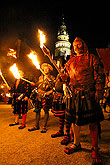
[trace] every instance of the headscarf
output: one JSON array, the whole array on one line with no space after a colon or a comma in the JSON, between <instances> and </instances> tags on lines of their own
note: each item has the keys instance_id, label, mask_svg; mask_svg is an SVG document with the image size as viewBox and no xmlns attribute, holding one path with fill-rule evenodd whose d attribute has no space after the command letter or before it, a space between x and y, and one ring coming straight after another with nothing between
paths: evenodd
<instances>
[{"instance_id":1,"label":"headscarf","mask_svg":"<svg viewBox=\"0 0 110 165\"><path fill-rule=\"evenodd\" d=\"M80 38L78 37L77 36L73 42L73 44L76 43L81 42L82 43L82 47L80 48L81 50L81 54L84 54L82 55L87 54L88 54L88 48L84 41ZM74 46L72 46L71 54L70 58L66 64L65 63L66 70L68 70L71 63L72 62L73 62L75 54L74 50Z\"/></svg>"},{"instance_id":2,"label":"headscarf","mask_svg":"<svg viewBox=\"0 0 110 165\"><path fill-rule=\"evenodd\" d=\"M80 48L81 50L81 54L84 54L88 52L88 48L84 41L82 39L78 37L77 36L73 42L73 46L74 48L74 44L80 42L82 43L82 47Z\"/></svg>"}]
</instances>

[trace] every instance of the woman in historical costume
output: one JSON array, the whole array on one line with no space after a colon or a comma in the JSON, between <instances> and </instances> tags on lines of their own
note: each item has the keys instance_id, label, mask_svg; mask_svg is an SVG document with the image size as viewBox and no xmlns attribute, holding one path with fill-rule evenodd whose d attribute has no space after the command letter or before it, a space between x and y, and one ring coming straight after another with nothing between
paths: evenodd
<instances>
[{"instance_id":1,"label":"woman in historical costume","mask_svg":"<svg viewBox=\"0 0 110 165\"><path fill-rule=\"evenodd\" d=\"M66 107L66 119L67 121L71 121L72 124L73 122L74 143L69 147L64 148L65 153L70 154L77 151L81 149L80 138L79 138L81 126L89 124L90 133L92 141L92 163L95 164L101 163L102 161L101 157L99 153L98 142L98 126L99 122L103 120L104 118L102 111L99 104L99 100L103 97L104 89L104 81L105 79L103 69L104 69L99 57L93 54L89 54L88 49L84 41L78 37L77 36L73 43L74 51L76 54L75 56L71 56L70 60L67 62L66 67L68 74L70 78L70 84L69 84L73 94L72 98L68 99L67 98L67 103L68 107Z\"/></svg>"},{"instance_id":2,"label":"woman in historical costume","mask_svg":"<svg viewBox=\"0 0 110 165\"><path fill-rule=\"evenodd\" d=\"M17 128L22 129L26 127L26 118L28 110L28 98L30 97L31 91L31 85L25 81L20 78L16 80L14 85L10 91L13 93L13 110L14 108L13 112L15 117L15 119L14 123L9 124L9 126L12 126L19 125L19 119L20 115L22 115L22 119L23 119L22 125ZM22 78L24 73L21 71L19 71L20 76L21 76Z\"/></svg>"},{"instance_id":3,"label":"woman in historical costume","mask_svg":"<svg viewBox=\"0 0 110 165\"><path fill-rule=\"evenodd\" d=\"M49 73L52 71L53 71L53 67L49 64L47 63L43 63L41 66L41 67L44 72L44 74L43 74L39 77L39 81L37 83L37 89L38 91L36 100L35 104L35 108L34 112L36 112L36 122L35 126L30 129L28 129L28 131L32 131L39 130L40 112L43 107L44 113L45 111L44 121L44 125L42 130L41 133L46 133L47 129L47 124L49 116L49 109L52 108L52 95L54 83L55 77Z\"/></svg>"}]
</instances>

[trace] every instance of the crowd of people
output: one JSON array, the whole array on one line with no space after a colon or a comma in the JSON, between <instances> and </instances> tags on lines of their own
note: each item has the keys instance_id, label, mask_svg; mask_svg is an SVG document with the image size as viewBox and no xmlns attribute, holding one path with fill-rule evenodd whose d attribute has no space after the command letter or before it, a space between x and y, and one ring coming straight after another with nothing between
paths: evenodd
<instances>
[{"instance_id":1,"label":"crowd of people","mask_svg":"<svg viewBox=\"0 0 110 165\"><path fill-rule=\"evenodd\" d=\"M22 113L22 119L23 121L21 126L19 126L19 129L24 129L26 126L26 119L28 108L28 100L31 94L32 90L32 86L37 87L37 94L35 95L34 102L35 108L34 112L36 113L36 120L35 125L31 128L27 131L35 131L40 129L39 123L40 119L40 113L42 108L45 112L44 121L44 125L41 133L47 133L47 124L49 116L49 109L51 109L54 115L59 118L59 127L57 132L51 134L52 139L53 138L64 136L63 140L61 142L62 146L71 143L70 147L66 147L63 151L67 154L71 154L80 150L81 150L80 135L81 126L89 125L89 127L92 143L92 164L102 164L102 160L101 156L99 152L98 143L98 137L100 122L104 120L104 117L100 106L99 101L103 97L105 81L104 68L98 56L93 54L89 54L88 48L84 41L80 38L76 37L73 43L73 47L74 53L72 52L69 61L64 60L61 56L57 59L57 64L62 74L58 74L56 78L51 74L53 70L52 66L47 63L42 63L41 67L45 74L40 76L38 82L30 84L21 79L17 79L14 85L10 91L14 93L13 110L14 115L15 119L14 123L9 124L9 126L19 125L19 117ZM64 123L66 126L66 133L64 133ZM73 140L70 132L73 132ZM21 77L24 74L21 72Z\"/></svg>"}]
</instances>

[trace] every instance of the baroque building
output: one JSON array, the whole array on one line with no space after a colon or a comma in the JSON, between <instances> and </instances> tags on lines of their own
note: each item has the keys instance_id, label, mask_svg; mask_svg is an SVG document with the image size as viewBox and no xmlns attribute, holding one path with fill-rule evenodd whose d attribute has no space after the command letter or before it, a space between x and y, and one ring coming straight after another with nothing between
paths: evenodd
<instances>
[{"instance_id":1,"label":"baroque building","mask_svg":"<svg viewBox=\"0 0 110 165\"><path fill-rule=\"evenodd\" d=\"M67 57L67 56L71 54L71 48L70 50L71 44L69 41L69 36L67 30L67 28L64 22L64 18L63 16L62 24L59 29L58 32L57 36L57 40L55 44L55 58L57 58L57 56L64 56L65 61Z\"/></svg>"}]
</instances>

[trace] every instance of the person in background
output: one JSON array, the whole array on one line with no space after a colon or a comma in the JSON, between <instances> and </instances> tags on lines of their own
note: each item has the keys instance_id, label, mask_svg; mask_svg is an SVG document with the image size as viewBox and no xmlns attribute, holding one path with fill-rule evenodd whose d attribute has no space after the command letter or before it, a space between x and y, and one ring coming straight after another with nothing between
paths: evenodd
<instances>
[{"instance_id":1,"label":"person in background","mask_svg":"<svg viewBox=\"0 0 110 165\"><path fill-rule=\"evenodd\" d=\"M20 78L18 79L16 79L14 86L13 86L11 90L10 88L10 92L14 93L13 94L13 101L12 105L14 110L13 111L15 119L14 118L14 123L9 124L9 126L12 126L19 125L19 118L21 114L22 116L22 125L17 128L22 129L26 127L26 118L28 110L28 100L30 96L31 92L32 88L31 90L31 85L25 81ZM19 73L22 78L24 74L20 69Z\"/></svg>"},{"instance_id":2,"label":"person in background","mask_svg":"<svg viewBox=\"0 0 110 165\"><path fill-rule=\"evenodd\" d=\"M35 126L27 130L31 132L32 131L38 130L40 129L39 125L40 117L41 108L42 110L42 107L45 113L44 120L44 125L42 130L41 133L46 133L47 131L47 124L49 116L49 109L52 108L52 96L54 83L55 77L49 73L52 71L53 71L53 67L49 64L48 63L44 63L41 65L41 69L44 71L45 75L43 74L39 77L39 81L37 83L37 91L38 91L36 100L35 104L35 108L34 112L36 112L36 122Z\"/></svg>"},{"instance_id":3,"label":"person in background","mask_svg":"<svg viewBox=\"0 0 110 165\"><path fill-rule=\"evenodd\" d=\"M65 83L62 80L61 76L58 74L56 78L54 90L53 96L52 111L56 117L59 117L59 131L51 135L52 139L53 138L64 136L64 132L65 116L65 110L66 106L64 100L64 99L63 83ZM66 134L64 138L61 142L62 145L66 145L70 143L71 139L70 134L70 129L71 125L70 122L66 122ZM66 61L63 57L62 57L60 55L59 59L57 56L57 65L60 69L63 74L64 63L65 65Z\"/></svg>"}]
</instances>

